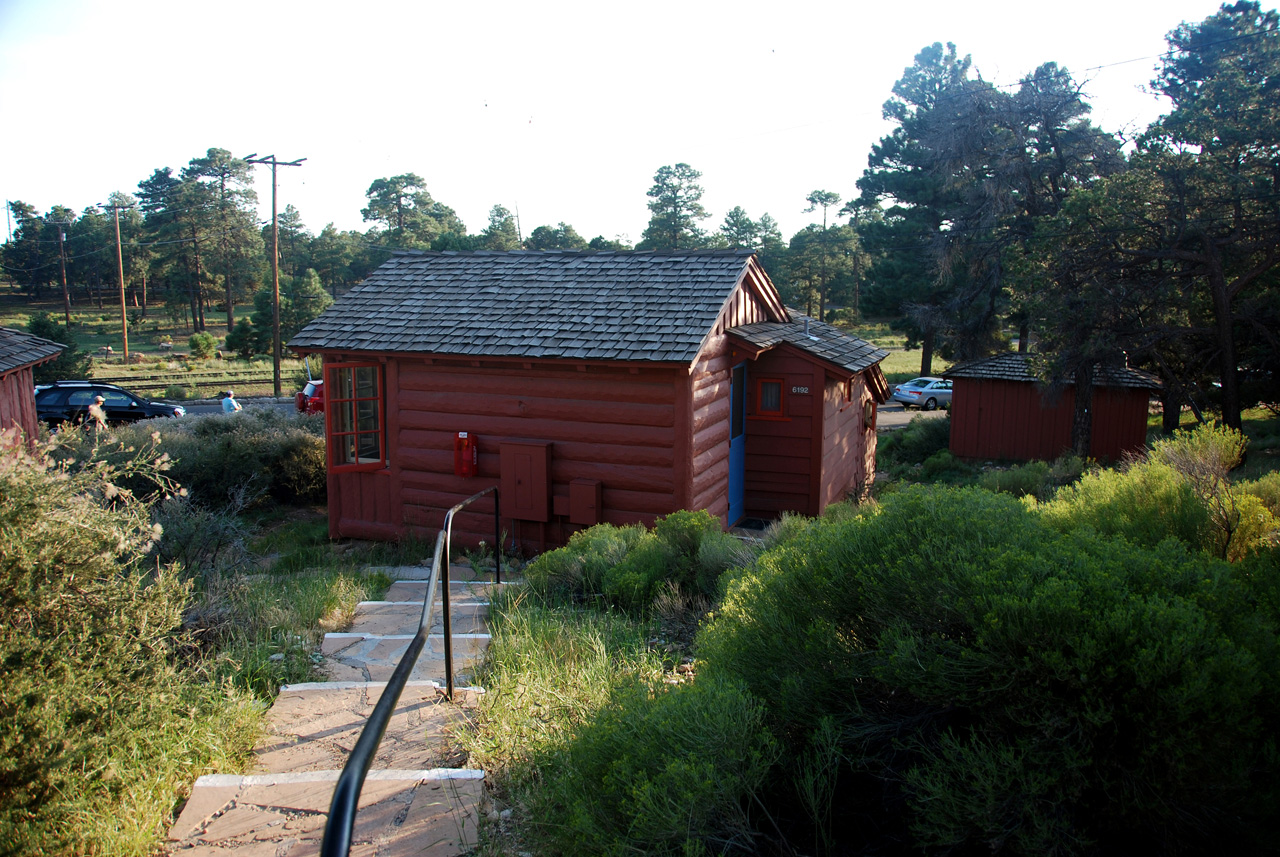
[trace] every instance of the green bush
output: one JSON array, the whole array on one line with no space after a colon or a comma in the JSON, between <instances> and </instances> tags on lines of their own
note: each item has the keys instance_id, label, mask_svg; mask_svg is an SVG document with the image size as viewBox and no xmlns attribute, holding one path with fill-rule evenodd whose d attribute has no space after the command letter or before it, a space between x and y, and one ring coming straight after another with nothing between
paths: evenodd
<instances>
[{"instance_id":1,"label":"green bush","mask_svg":"<svg viewBox=\"0 0 1280 857\"><path fill-rule=\"evenodd\" d=\"M270 408L250 408L234 414L209 414L169 420L149 420L112 429L112 437L126 446L142 448L153 433L160 437L160 449L169 456L169 476L182 485L198 503L213 507L236 505L243 508L269 501L297 505L323 502L327 492L323 430L323 422L298 414ZM84 458L96 438L66 438L64 444L71 453Z\"/></svg>"},{"instance_id":2,"label":"green bush","mask_svg":"<svg viewBox=\"0 0 1280 857\"><path fill-rule=\"evenodd\" d=\"M250 751L260 709L245 695L175 667L175 655L189 644L180 623L188 597L188 583L151 553L157 535L147 505L123 486L126 480L164 481L147 446L113 466L82 459L51 466L17 452L0 457L0 648L0 719L0 851L17 854L154 854L156 832L166 824L178 795L199 773L234 766Z\"/></svg>"},{"instance_id":3,"label":"green bush","mask_svg":"<svg viewBox=\"0 0 1280 857\"><path fill-rule=\"evenodd\" d=\"M1166 540L1147 548L1080 528L1060 533L1017 499L974 489L916 488L887 496L877 511L837 522L820 521L759 557L753 568L731 581L725 601L699 637L700 677L739 680L767 705L767 719L791 755L802 754L827 718L839 725L840 770L832 798L845 833L894 827L876 814L896 806L919 848L970 853L985 849L1017 854L1198 850L1252 851L1268 834L1280 788L1274 733L1280 725L1280 649L1273 615L1261 612L1232 566ZM851 853L887 843L856 841L842 846Z\"/></svg>"},{"instance_id":4,"label":"green bush","mask_svg":"<svg viewBox=\"0 0 1280 857\"><path fill-rule=\"evenodd\" d=\"M722 531L719 520L705 511L679 511L658 519L651 532L638 525L619 528L604 523L574 534L566 546L540 555L524 570L531 589L548 599L580 599L601 595L616 606L636 613L645 612L664 585L673 582L683 592L716 595L719 575L743 561L742 542Z\"/></svg>"},{"instance_id":5,"label":"green bush","mask_svg":"<svg viewBox=\"0 0 1280 857\"><path fill-rule=\"evenodd\" d=\"M691 685L653 688L638 680L619 689L612 700L559 750L541 761L546 778L527 806L533 833L548 854L618 854L685 855L722 853L730 842L745 846L749 841L745 800L759 789L776 756L776 746L762 724L762 707L744 689L727 681L698 681Z\"/></svg>"},{"instance_id":6,"label":"green bush","mask_svg":"<svg viewBox=\"0 0 1280 857\"><path fill-rule=\"evenodd\" d=\"M602 589L604 595L612 603L635 614L646 610L664 582L675 579L679 584L680 569L690 567L686 558L667 542L651 532L643 535L621 561L605 570Z\"/></svg>"},{"instance_id":7,"label":"green bush","mask_svg":"<svg viewBox=\"0 0 1280 857\"><path fill-rule=\"evenodd\" d=\"M39 384L62 380L84 379L90 376L92 360L91 355L80 352L71 332L51 314L45 311L39 311L32 314L27 325L30 334L68 346L53 360L34 366L32 370L34 383Z\"/></svg>"},{"instance_id":8,"label":"green bush","mask_svg":"<svg viewBox=\"0 0 1280 857\"><path fill-rule=\"evenodd\" d=\"M606 570L620 562L645 533L644 526L634 525L620 528L609 524L600 524L573 534L566 546L539 555L525 570L526 581L531 589L547 599L579 598L601 593Z\"/></svg>"},{"instance_id":9,"label":"green bush","mask_svg":"<svg viewBox=\"0 0 1280 857\"><path fill-rule=\"evenodd\" d=\"M950 419L916 416L906 427L889 433L877 441L877 458L885 465L912 465L923 462L935 453L948 449L950 434Z\"/></svg>"},{"instance_id":10,"label":"green bush","mask_svg":"<svg viewBox=\"0 0 1280 857\"><path fill-rule=\"evenodd\" d=\"M1280 473L1274 471L1254 480L1239 484L1240 490L1259 499L1262 504L1273 517L1280 519Z\"/></svg>"},{"instance_id":11,"label":"green bush","mask_svg":"<svg viewBox=\"0 0 1280 857\"><path fill-rule=\"evenodd\" d=\"M1077 456L1067 455L1052 462L1034 461L1004 469L985 471L979 479L978 485L987 490L1011 494L1016 497L1028 496L1043 500L1048 499L1062 486L1073 483L1083 475L1085 467L1083 460Z\"/></svg>"},{"instance_id":12,"label":"green bush","mask_svg":"<svg viewBox=\"0 0 1280 857\"><path fill-rule=\"evenodd\" d=\"M1040 506L1044 519L1064 532L1085 525L1105 534L1120 535L1139 545L1153 546L1165 538L1175 538L1191 548L1235 561L1266 545L1279 525L1262 500L1230 482L1229 471L1240 462L1245 446L1244 436L1227 428L1204 426L1155 442L1149 460L1136 462L1124 471L1104 470L1083 476L1077 484L1060 490L1052 501Z\"/></svg>"},{"instance_id":13,"label":"green bush","mask_svg":"<svg viewBox=\"0 0 1280 857\"><path fill-rule=\"evenodd\" d=\"M212 334L201 332L189 336L188 345L191 356L198 359L211 359L218 350L218 340Z\"/></svg>"}]
</instances>

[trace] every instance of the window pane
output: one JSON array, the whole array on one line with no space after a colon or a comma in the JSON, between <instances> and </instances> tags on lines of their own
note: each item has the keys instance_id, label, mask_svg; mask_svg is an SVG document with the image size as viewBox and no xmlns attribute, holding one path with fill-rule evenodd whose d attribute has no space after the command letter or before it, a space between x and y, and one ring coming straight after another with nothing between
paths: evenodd
<instances>
[{"instance_id":1,"label":"window pane","mask_svg":"<svg viewBox=\"0 0 1280 857\"><path fill-rule=\"evenodd\" d=\"M377 367L359 367L354 370L355 380L355 396L361 398L376 397L378 393L377 382Z\"/></svg>"},{"instance_id":2,"label":"window pane","mask_svg":"<svg viewBox=\"0 0 1280 857\"><path fill-rule=\"evenodd\" d=\"M762 381L760 389L760 412L777 413L781 412L781 381Z\"/></svg>"},{"instance_id":3,"label":"window pane","mask_svg":"<svg viewBox=\"0 0 1280 857\"><path fill-rule=\"evenodd\" d=\"M372 462L381 461L380 442L380 435L376 433L362 433L357 435L360 460L366 463Z\"/></svg>"},{"instance_id":4,"label":"window pane","mask_svg":"<svg viewBox=\"0 0 1280 857\"><path fill-rule=\"evenodd\" d=\"M355 428L362 431L376 431L379 427L378 422L379 402L375 400L356 401L356 423Z\"/></svg>"},{"instance_id":5,"label":"window pane","mask_svg":"<svg viewBox=\"0 0 1280 857\"><path fill-rule=\"evenodd\" d=\"M354 436L347 436L336 439L335 443L338 445L339 451L338 458L341 464L349 464L357 462Z\"/></svg>"},{"instance_id":6,"label":"window pane","mask_svg":"<svg viewBox=\"0 0 1280 857\"><path fill-rule=\"evenodd\" d=\"M349 402L332 402L330 406L333 411L333 430L336 432L349 432L355 429L352 416L353 403Z\"/></svg>"}]
</instances>

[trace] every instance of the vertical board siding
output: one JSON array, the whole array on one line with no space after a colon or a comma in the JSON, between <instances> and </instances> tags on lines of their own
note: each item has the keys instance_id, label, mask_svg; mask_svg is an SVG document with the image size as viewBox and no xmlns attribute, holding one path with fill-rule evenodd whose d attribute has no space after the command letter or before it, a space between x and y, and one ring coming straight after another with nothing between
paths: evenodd
<instances>
[{"instance_id":1,"label":"vertical board siding","mask_svg":"<svg viewBox=\"0 0 1280 857\"><path fill-rule=\"evenodd\" d=\"M957 457L1005 460L1051 460L1070 450L1075 401L1074 389L1069 387L1052 397L1027 382L957 378L954 382L950 449ZM1119 459L1127 452L1141 449L1145 444L1148 391L1123 388L1094 387L1090 456L1101 459Z\"/></svg>"}]
</instances>

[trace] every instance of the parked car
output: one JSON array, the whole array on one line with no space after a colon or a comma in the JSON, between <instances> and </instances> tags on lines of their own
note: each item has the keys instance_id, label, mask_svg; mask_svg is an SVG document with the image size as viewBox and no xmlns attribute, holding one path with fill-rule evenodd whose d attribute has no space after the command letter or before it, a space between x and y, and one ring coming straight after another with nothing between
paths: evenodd
<instances>
[{"instance_id":1,"label":"parked car","mask_svg":"<svg viewBox=\"0 0 1280 857\"><path fill-rule=\"evenodd\" d=\"M64 424L79 424L85 421L89 408L97 396L102 396L108 424L118 424L156 417L180 417L186 414L184 407L144 399L113 384L90 381L60 381L35 387L35 396L38 418L54 428Z\"/></svg>"},{"instance_id":2,"label":"parked car","mask_svg":"<svg viewBox=\"0 0 1280 857\"><path fill-rule=\"evenodd\" d=\"M906 407L917 407L927 410L933 410L939 407L947 408L951 405L952 389L952 381L934 377L920 377L895 387L891 399L901 403Z\"/></svg>"},{"instance_id":3,"label":"parked car","mask_svg":"<svg viewBox=\"0 0 1280 857\"><path fill-rule=\"evenodd\" d=\"M295 405L299 413L315 414L324 413L324 380L309 380L303 390L295 393Z\"/></svg>"}]
</instances>

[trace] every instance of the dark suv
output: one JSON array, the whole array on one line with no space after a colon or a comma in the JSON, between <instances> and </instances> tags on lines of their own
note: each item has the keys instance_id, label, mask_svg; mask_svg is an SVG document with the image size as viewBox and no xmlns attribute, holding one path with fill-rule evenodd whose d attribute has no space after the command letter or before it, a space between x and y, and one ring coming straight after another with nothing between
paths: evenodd
<instances>
[{"instance_id":1,"label":"dark suv","mask_svg":"<svg viewBox=\"0 0 1280 857\"><path fill-rule=\"evenodd\" d=\"M88 381L60 381L52 384L37 386L35 392L38 418L54 428L66 423L79 424L85 421L89 407L100 394L104 399L104 409L109 424L119 424L155 417L181 417L187 412L181 406L149 401L112 384Z\"/></svg>"}]
</instances>

